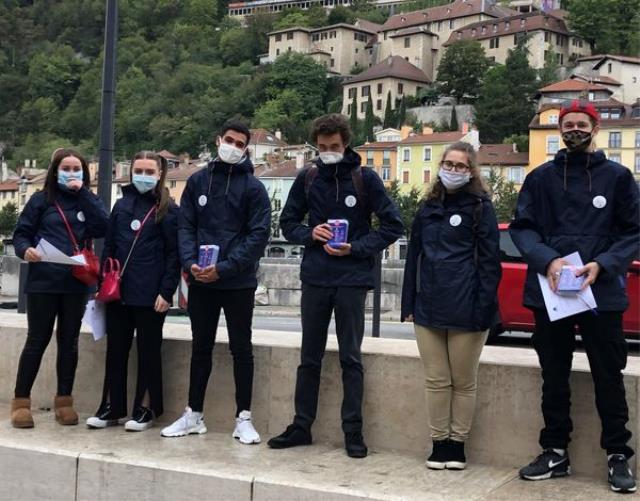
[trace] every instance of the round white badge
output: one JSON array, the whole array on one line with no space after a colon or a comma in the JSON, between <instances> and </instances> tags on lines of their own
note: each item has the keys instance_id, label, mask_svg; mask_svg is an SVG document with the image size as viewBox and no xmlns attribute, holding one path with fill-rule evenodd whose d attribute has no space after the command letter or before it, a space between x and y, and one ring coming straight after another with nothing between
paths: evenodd
<instances>
[{"instance_id":1,"label":"round white badge","mask_svg":"<svg viewBox=\"0 0 640 501\"><path fill-rule=\"evenodd\" d=\"M83 222L85 222L86 219L84 213L81 211L80 210L77 214L77 217L78 221Z\"/></svg>"},{"instance_id":2,"label":"round white badge","mask_svg":"<svg viewBox=\"0 0 640 501\"><path fill-rule=\"evenodd\" d=\"M208 200L206 195L201 195L198 200L199 205L202 207L203 207L207 204L207 200Z\"/></svg>"},{"instance_id":3,"label":"round white badge","mask_svg":"<svg viewBox=\"0 0 640 501\"><path fill-rule=\"evenodd\" d=\"M607 199L603 196L597 196L595 197L594 197L592 202L594 207L600 209L604 208L607 204Z\"/></svg>"},{"instance_id":4,"label":"round white badge","mask_svg":"<svg viewBox=\"0 0 640 501\"><path fill-rule=\"evenodd\" d=\"M141 222L138 220L136 219L132 221L130 226L133 231L137 231L139 230L141 226Z\"/></svg>"},{"instance_id":5,"label":"round white badge","mask_svg":"<svg viewBox=\"0 0 640 501\"><path fill-rule=\"evenodd\" d=\"M449 221L451 226L457 227L458 226L461 224L462 220L461 216L457 214L455 214L451 216Z\"/></svg>"},{"instance_id":6,"label":"round white badge","mask_svg":"<svg viewBox=\"0 0 640 501\"><path fill-rule=\"evenodd\" d=\"M345 198L345 205L348 207L353 207L356 205L357 201L355 196L351 195L350 195Z\"/></svg>"}]
</instances>

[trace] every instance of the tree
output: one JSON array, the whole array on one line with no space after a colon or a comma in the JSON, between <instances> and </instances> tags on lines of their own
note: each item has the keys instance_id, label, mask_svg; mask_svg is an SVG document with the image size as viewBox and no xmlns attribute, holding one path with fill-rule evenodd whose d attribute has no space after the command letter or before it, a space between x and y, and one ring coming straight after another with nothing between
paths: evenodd
<instances>
[{"instance_id":1,"label":"tree","mask_svg":"<svg viewBox=\"0 0 640 501\"><path fill-rule=\"evenodd\" d=\"M571 0L565 3L568 11L568 21L572 30L594 45L594 54L616 54L636 56L640 50L640 31L638 27L640 23L640 0Z\"/></svg>"},{"instance_id":2,"label":"tree","mask_svg":"<svg viewBox=\"0 0 640 501\"><path fill-rule=\"evenodd\" d=\"M508 137L503 140L503 144L515 144L518 152L529 152L529 134L514 134Z\"/></svg>"},{"instance_id":3,"label":"tree","mask_svg":"<svg viewBox=\"0 0 640 501\"><path fill-rule=\"evenodd\" d=\"M501 143L505 137L515 134L528 134L528 125L535 112L534 103L534 98L536 91L535 71L529 65L525 48L522 46L510 51L505 65L497 65L488 71L482 88L480 97L475 105L475 121L481 134L480 141L491 143Z\"/></svg>"},{"instance_id":4,"label":"tree","mask_svg":"<svg viewBox=\"0 0 640 501\"><path fill-rule=\"evenodd\" d=\"M391 93L392 92L388 91L386 102L384 117L383 122L383 128L385 129L389 128L394 127L396 122L396 118L394 112L392 108L392 102Z\"/></svg>"},{"instance_id":5,"label":"tree","mask_svg":"<svg viewBox=\"0 0 640 501\"><path fill-rule=\"evenodd\" d=\"M363 127L363 138L365 142L373 142L375 138L374 137L373 130L375 123L375 118L373 110L373 104L371 94L369 94L368 100L365 113L365 117Z\"/></svg>"},{"instance_id":6,"label":"tree","mask_svg":"<svg viewBox=\"0 0 640 501\"><path fill-rule=\"evenodd\" d=\"M403 96L400 102L399 108L398 109L396 118L397 128L400 129L405 123L407 117L406 116L406 104L404 96Z\"/></svg>"},{"instance_id":7,"label":"tree","mask_svg":"<svg viewBox=\"0 0 640 501\"><path fill-rule=\"evenodd\" d=\"M403 193L400 188L400 180L394 179L387 190L391 199L395 202L399 210L404 227L404 236L408 239L410 238L413 221L417 213L422 200L422 190L414 186L412 187L408 193Z\"/></svg>"},{"instance_id":8,"label":"tree","mask_svg":"<svg viewBox=\"0 0 640 501\"><path fill-rule=\"evenodd\" d=\"M440 85L440 92L456 98L458 103L471 102L477 99L483 79L489 65L484 49L478 41L472 40L456 41L446 49L438 68L437 81Z\"/></svg>"},{"instance_id":9,"label":"tree","mask_svg":"<svg viewBox=\"0 0 640 501\"><path fill-rule=\"evenodd\" d=\"M327 21L329 25L337 24L341 23L352 24L356 21L356 16L353 10L341 5L338 5L330 11Z\"/></svg>"},{"instance_id":10,"label":"tree","mask_svg":"<svg viewBox=\"0 0 640 501\"><path fill-rule=\"evenodd\" d=\"M512 181L508 181L500 174L498 169L492 168L487 181L492 197L497 219L499 223L508 223L514 218L518 195L515 185Z\"/></svg>"},{"instance_id":11,"label":"tree","mask_svg":"<svg viewBox=\"0 0 640 501\"><path fill-rule=\"evenodd\" d=\"M237 65L247 60L251 60L253 55L251 44L247 43L247 34L245 28L235 28L225 32L221 35L219 44L222 60L225 65Z\"/></svg>"},{"instance_id":12,"label":"tree","mask_svg":"<svg viewBox=\"0 0 640 501\"><path fill-rule=\"evenodd\" d=\"M355 138L358 134L358 114L357 99L356 94L357 96L357 90L353 96L350 113L350 127L353 135Z\"/></svg>"},{"instance_id":13,"label":"tree","mask_svg":"<svg viewBox=\"0 0 640 501\"><path fill-rule=\"evenodd\" d=\"M452 131L457 131L459 130L459 126L457 117L456 106L452 104L452 110L449 128Z\"/></svg>"},{"instance_id":14,"label":"tree","mask_svg":"<svg viewBox=\"0 0 640 501\"><path fill-rule=\"evenodd\" d=\"M545 57L544 67L537 71L538 75L538 87L542 88L553 83L558 81L559 77L559 73L560 67L558 63L557 58L554 52L548 51Z\"/></svg>"},{"instance_id":15,"label":"tree","mask_svg":"<svg viewBox=\"0 0 640 501\"><path fill-rule=\"evenodd\" d=\"M6 237L11 235L15 229L17 223L18 217L18 210L16 206L13 202L8 202L0 211L0 235Z\"/></svg>"}]
</instances>

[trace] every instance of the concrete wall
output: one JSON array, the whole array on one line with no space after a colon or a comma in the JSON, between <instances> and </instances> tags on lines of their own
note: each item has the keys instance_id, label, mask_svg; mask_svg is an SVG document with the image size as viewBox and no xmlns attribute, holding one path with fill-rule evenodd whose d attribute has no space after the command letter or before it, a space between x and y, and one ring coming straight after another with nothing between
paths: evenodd
<instances>
[{"instance_id":1,"label":"concrete wall","mask_svg":"<svg viewBox=\"0 0 640 501\"><path fill-rule=\"evenodd\" d=\"M506 466L521 466L539 452L537 440L542 421L539 408L541 380L536 357L532 350L520 348L485 347L479 371L479 390L476 416L468 451L469 461ZM364 416L364 435L370 447L422 453L430 447L421 363L414 341L366 338L363 345L363 359L365 375ZM291 333L259 331L254 333L255 357L254 399L252 409L257 430L266 438L282 432L292 418L296 368L299 361L300 335ZM571 377L573 396L572 416L575 430L570 448L574 472L603 478L607 459L599 446L600 427L594 404L593 388L585 355L579 353L574 356L574 370ZM166 420L175 419L186 404L191 345L188 325L166 325L163 352ZM228 432L232 430L235 407L231 358L227 348L226 332L220 328L214 356L214 369L205 403L206 424L211 431ZM340 445L343 440L340 428L341 376L335 337L330 335L322 376L318 419L313 429L314 441ZM80 343L80 359L74 393L78 409L84 419L97 409L101 395L104 361L105 339L95 343L89 334L82 333ZM15 314L1 314L0 319L0 336L4 342L0 354L0 404L12 398L18 359L26 334L25 317ZM51 347L45 357L32 394L34 407L50 407L55 393L55 349ZM636 448L639 429L637 412L639 395L640 359L630 356L625 379L630 415L629 428L635 433L630 445ZM135 374L135 347L128 374ZM134 376L130 380L129 399L133 398Z\"/></svg>"}]
</instances>

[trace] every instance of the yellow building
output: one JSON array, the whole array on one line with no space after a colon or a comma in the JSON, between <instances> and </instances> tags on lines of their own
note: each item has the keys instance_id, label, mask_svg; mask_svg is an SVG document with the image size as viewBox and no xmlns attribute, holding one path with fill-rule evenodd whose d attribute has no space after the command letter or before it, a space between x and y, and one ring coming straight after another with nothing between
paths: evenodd
<instances>
[{"instance_id":1,"label":"yellow building","mask_svg":"<svg viewBox=\"0 0 640 501\"><path fill-rule=\"evenodd\" d=\"M383 181L385 186L389 186L394 179L396 179L397 173L397 141L386 141L369 143L355 148L361 158L361 165L373 168Z\"/></svg>"},{"instance_id":2,"label":"yellow building","mask_svg":"<svg viewBox=\"0 0 640 501\"><path fill-rule=\"evenodd\" d=\"M610 160L620 163L628 168L633 172L636 179L640 181L640 102L630 106L615 100L611 99L606 101L592 102L601 115L600 131L595 139L595 147L603 151ZM530 124L529 147L529 166L528 171L553 158L558 150L565 147L558 129L559 103L550 103L542 106Z\"/></svg>"}]
</instances>

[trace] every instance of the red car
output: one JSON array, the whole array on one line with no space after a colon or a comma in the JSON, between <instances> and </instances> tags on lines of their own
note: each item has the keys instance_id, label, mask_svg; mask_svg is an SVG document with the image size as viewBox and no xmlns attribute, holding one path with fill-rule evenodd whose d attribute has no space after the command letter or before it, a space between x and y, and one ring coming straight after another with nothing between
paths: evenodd
<instances>
[{"instance_id":1,"label":"red car","mask_svg":"<svg viewBox=\"0 0 640 501\"><path fill-rule=\"evenodd\" d=\"M519 331L532 332L534 327L533 313L522 305L527 266L524 262L519 251L513 242L508 231L508 224L499 224L500 234L500 249L503 275L498 290L499 305L501 324L493 328L490 333L490 338L494 338L505 331ZM640 261L633 261L627 273L627 290L630 304L623 317L623 327L626 337L640 337Z\"/></svg>"}]
</instances>

